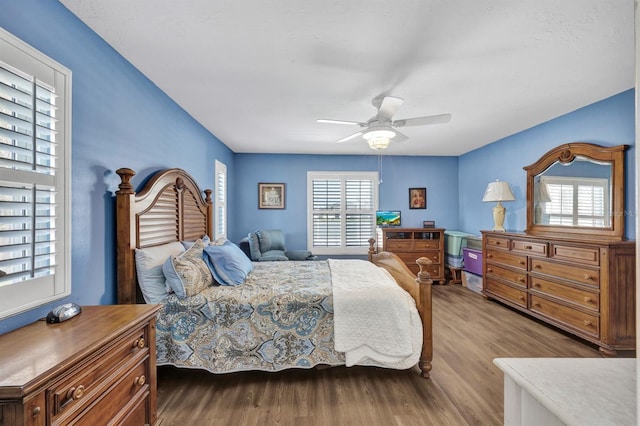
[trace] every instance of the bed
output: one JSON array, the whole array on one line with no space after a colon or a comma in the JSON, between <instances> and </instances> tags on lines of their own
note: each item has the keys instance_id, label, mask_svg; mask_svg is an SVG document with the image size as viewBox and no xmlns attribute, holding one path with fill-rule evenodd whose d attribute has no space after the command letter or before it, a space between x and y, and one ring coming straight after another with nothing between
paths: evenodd
<instances>
[{"instance_id":1,"label":"bed","mask_svg":"<svg viewBox=\"0 0 640 426\"><path fill-rule=\"evenodd\" d=\"M431 281L424 268L430 261L425 258L418 259L421 270L417 277L392 253L376 252L374 240L370 240L369 260L344 260L253 262L241 286L207 285L187 295L169 291L154 303L162 304L156 325L158 365L172 365L182 368L196 368L218 373L253 370L276 371L291 368L344 365L366 365L403 369L418 365L423 377L429 378L432 358ZM132 169L123 168L116 171L121 180L116 196L117 296L118 304L145 303L136 266L136 254L180 243L194 247L213 243L203 243L202 237L212 235L213 204L210 190L201 190L191 176L182 169L166 169L152 175L138 194L130 182L135 173Z\"/></svg>"}]
</instances>

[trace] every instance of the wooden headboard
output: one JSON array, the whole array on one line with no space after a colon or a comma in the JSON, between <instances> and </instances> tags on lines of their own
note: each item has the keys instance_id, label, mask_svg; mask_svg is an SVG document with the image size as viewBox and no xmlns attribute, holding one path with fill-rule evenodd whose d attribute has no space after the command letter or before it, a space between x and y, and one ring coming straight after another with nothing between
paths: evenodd
<instances>
[{"instance_id":1,"label":"wooden headboard","mask_svg":"<svg viewBox=\"0 0 640 426\"><path fill-rule=\"evenodd\" d=\"M133 170L126 168L116 170L121 179L116 196L117 295L118 304L129 304L142 301L135 268L135 249L155 246L177 241L194 241L204 235L212 236L213 207L210 189L201 191L193 178L183 170L175 168L156 172L137 195L130 181L135 174Z\"/></svg>"}]
</instances>

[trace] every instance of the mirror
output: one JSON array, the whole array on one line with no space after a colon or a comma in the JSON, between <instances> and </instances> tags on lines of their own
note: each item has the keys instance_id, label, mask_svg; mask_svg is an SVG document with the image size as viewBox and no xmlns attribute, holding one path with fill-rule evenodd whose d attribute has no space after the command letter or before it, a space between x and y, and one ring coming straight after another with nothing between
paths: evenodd
<instances>
[{"instance_id":1,"label":"mirror","mask_svg":"<svg viewBox=\"0 0 640 426\"><path fill-rule=\"evenodd\" d=\"M572 143L559 146L548 152L535 163L524 168L527 172L527 234L572 234L577 238L590 238L597 235L616 241L624 239L624 151L628 146L603 147L598 145L585 143Z\"/></svg>"}]
</instances>

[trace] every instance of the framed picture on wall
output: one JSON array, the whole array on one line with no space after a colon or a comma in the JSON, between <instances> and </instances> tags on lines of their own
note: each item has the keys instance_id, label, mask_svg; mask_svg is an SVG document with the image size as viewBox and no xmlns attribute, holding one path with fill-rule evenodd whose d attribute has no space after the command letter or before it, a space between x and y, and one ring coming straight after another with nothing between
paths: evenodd
<instances>
[{"instance_id":1,"label":"framed picture on wall","mask_svg":"<svg viewBox=\"0 0 640 426\"><path fill-rule=\"evenodd\" d=\"M409 188L409 209L426 209L426 205L427 201L426 196L426 188Z\"/></svg>"},{"instance_id":2,"label":"framed picture on wall","mask_svg":"<svg viewBox=\"0 0 640 426\"><path fill-rule=\"evenodd\" d=\"M258 183L258 205L259 209L285 209L285 183Z\"/></svg>"}]
</instances>

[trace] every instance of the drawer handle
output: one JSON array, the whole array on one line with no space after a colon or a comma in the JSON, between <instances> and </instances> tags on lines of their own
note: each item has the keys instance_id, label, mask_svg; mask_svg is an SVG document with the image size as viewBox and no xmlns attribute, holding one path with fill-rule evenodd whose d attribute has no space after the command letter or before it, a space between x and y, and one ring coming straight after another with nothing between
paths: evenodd
<instances>
[{"instance_id":1,"label":"drawer handle","mask_svg":"<svg viewBox=\"0 0 640 426\"><path fill-rule=\"evenodd\" d=\"M496 245L498 246L502 244L501 243L500 241L496 241L495 244Z\"/></svg>"},{"instance_id":2,"label":"drawer handle","mask_svg":"<svg viewBox=\"0 0 640 426\"><path fill-rule=\"evenodd\" d=\"M525 265L526 263L526 262L522 260L520 261L519 262L520 265Z\"/></svg>"},{"instance_id":3,"label":"drawer handle","mask_svg":"<svg viewBox=\"0 0 640 426\"><path fill-rule=\"evenodd\" d=\"M539 308L542 306L538 303L534 303L533 306L537 308Z\"/></svg>"},{"instance_id":4,"label":"drawer handle","mask_svg":"<svg viewBox=\"0 0 640 426\"><path fill-rule=\"evenodd\" d=\"M489 267L487 268L487 272L493 272L493 269Z\"/></svg>"},{"instance_id":5,"label":"drawer handle","mask_svg":"<svg viewBox=\"0 0 640 426\"><path fill-rule=\"evenodd\" d=\"M533 287L537 288L541 288L542 287L541 284L536 282L536 283L533 284Z\"/></svg>"},{"instance_id":6,"label":"drawer handle","mask_svg":"<svg viewBox=\"0 0 640 426\"><path fill-rule=\"evenodd\" d=\"M524 283L526 281L525 278L521 277L519 277L518 280L518 282Z\"/></svg>"},{"instance_id":7,"label":"drawer handle","mask_svg":"<svg viewBox=\"0 0 640 426\"><path fill-rule=\"evenodd\" d=\"M583 298L584 302L589 303L593 301L591 297L587 296L586 296L584 297Z\"/></svg>"},{"instance_id":8,"label":"drawer handle","mask_svg":"<svg viewBox=\"0 0 640 426\"><path fill-rule=\"evenodd\" d=\"M35 406L32 412L32 416L34 417L37 417L41 412L41 408L40 406Z\"/></svg>"},{"instance_id":9,"label":"drawer handle","mask_svg":"<svg viewBox=\"0 0 640 426\"><path fill-rule=\"evenodd\" d=\"M583 320L583 322L585 326L589 326L593 324L593 321L589 320Z\"/></svg>"},{"instance_id":10,"label":"drawer handle","mask_svg":"<svg viewBox=\"0 0 640 426\"><path fill-rule=\"evenodd\" d=\"M583 277L584 275L584 279L589 280L593 280L593 276L590 274L584 274Z\"/></svg>"},{"instance_id":11,"label":"drawer handle","mask_svg":"<svg viewBox=\"0 0 640 426\"><path fill-rule=\"evenodd\" d=\"M525 299L526 298L522 295L519 295L518 298L519 300L524 301Z\"/></svg>"},{"instance_id":12,"label":"drawer handle","mask_svg":"<svg viewBox=\"0 0 640 426\"><path fill-rule=\"evenodd\" d=\"M530 250L534 248L530 245L527 245L523 247L528 250Z\"/></svg>"},{"instance_id":13,"label":"drawer handle","mask_svg":"<svg viewBox=\"0 0 640 426\"><path fill-rule=\"evenodd\" d=\"M141 339L136 339L133 344L133 347L136 348L141 348L141 349L145 347L145 342L144 338L139 338Z\"/></svg>"},{"instance_id":14,"label":"drawer handle","mask_svg":"<svg viewBox=\"0 0 640 426\"><path fill-rule=\"evenodd\" d=\"M66 394L67 399L76 400L78 400L82 398L84 394L85 386L81 385L76 388L77 387L73 387L68 390L67 395Z\"/></svg>"},{"instance_id":15,"label":"drawer handle","mask_svg":"<svg viewBox=\"0 0 640 426\"><path fill-rule=\"evenodd\" d=\"M134 385L141 386L145 385L146 379L144 375L140 375L142 376L136 377L134 379Z\"/></svg>"},{"instance_id":16,"label":"drawer handle","mask_svg":"<svg viewBox=\"0 0 640 426\"><path fill-rule=\"evenodd\" d=\"M542 266L539 264L537 264L533 267L537 269L542 269Z\"/></svg>"},{"instance_id":17,"label":"drawer handle","mask_svg":"<svg viewBox=\"0 0 640 426\"><path fill-rule=\"evenodd\" d=\"M490 252L487 256L489 258L493 258L493 256Z\"/></svg>"}]
</instances>

